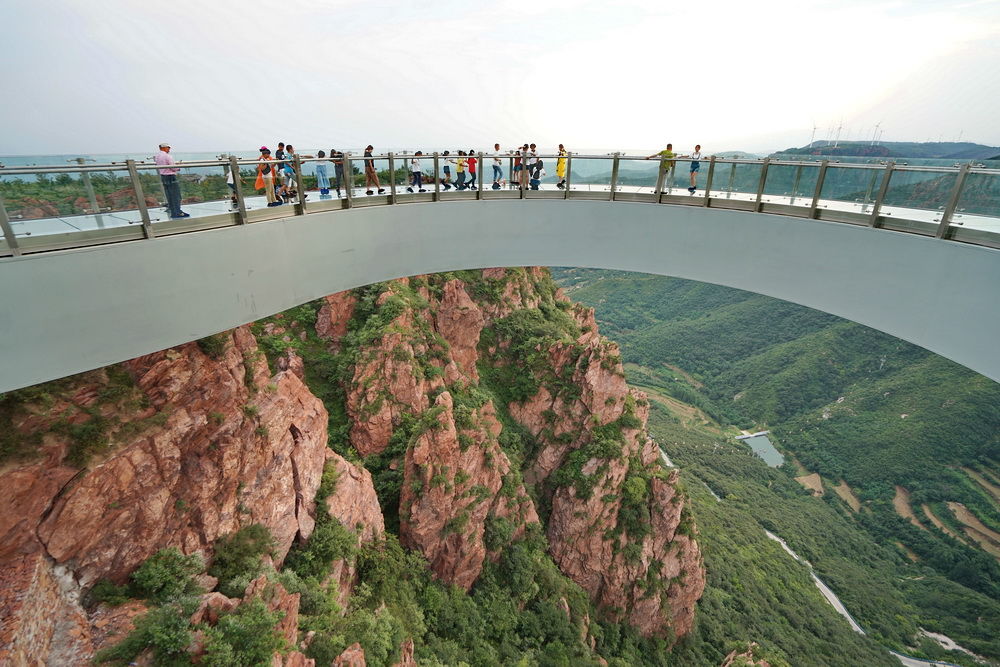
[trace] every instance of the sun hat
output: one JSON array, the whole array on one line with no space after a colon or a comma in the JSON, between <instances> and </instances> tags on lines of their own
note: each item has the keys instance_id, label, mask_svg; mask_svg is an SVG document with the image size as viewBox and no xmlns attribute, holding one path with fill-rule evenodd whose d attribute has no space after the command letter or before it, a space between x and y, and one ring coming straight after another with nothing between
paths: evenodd
<instances>
[{"instance_id":1,"label":"sun hat","mask_svg":"<svg viewBox=\"0 0 1000 667\"><path fill-rule=\"evenodd\" d=\"M160 143L159 146L161 148L167 147L171 147L169 143L168 143L162 142L164 143Z\"/></svg>"},{"instance_id":2,"label":"sun hat","mask_svg":"<svg viewBox=\"0 0 1000 667\"><path fill-rule=\"evenodd\" d=\"M261 152L270 152L270 149L266 146L261 146L259 150Z\"/></svg>"}]
</instances>

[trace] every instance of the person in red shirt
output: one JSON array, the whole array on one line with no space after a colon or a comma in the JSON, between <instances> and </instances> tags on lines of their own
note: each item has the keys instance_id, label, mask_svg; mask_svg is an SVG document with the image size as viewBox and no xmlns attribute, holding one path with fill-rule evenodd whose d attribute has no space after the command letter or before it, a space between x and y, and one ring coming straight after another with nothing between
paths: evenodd
<instances>
[{"instance_id":1,"label":"person in red shirt","mask_svg":"<svg viewBox=\"0 0 1000 667\"><path fill-rule=\"evenodd\" d=\"M477 189L477 161L474 150L470 149L467 161L467 167L469 174L469 188L474 190Z\"/></svg>"}]
</instances>

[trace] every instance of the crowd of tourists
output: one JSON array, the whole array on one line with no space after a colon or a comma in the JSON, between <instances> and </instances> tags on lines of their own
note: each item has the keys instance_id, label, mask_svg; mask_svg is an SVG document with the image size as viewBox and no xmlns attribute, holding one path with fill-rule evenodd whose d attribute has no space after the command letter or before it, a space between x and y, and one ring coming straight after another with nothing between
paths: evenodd
<instances>
[{"instance_id":1,"label":"crowd of tourists","mask_svg":"<svg viewBox=\"0 0 1000 667\"><path fill-rule=\"evenodd\" d=\"M547 175L543 159L539 155L536 144L530 142L504 153L497 142L492 152L479 154L474 150L443 151L439 157L442 173L432 175L444 190L475 190L484 187L486 163L492 168L492 190L505 188L538 190L542 179ZM328 197L332 186L340 198L342 188L353 187L352 171L345 172L345 155L337 149L321 150L314 156L297 153L292 145L279 142L274 153L266 146L260 146L254 188L265 192L268 207L291 203L298 195L299 183L294 165L296 159L319 159L315 164L317 184L321 197ZM169 144L162 143L154 162L163 167L159 171L166 196L168 212L172 218L189 217L180 208L180 189ZM697 190L697 175L700 169L701 146L697 145L690 155L677 155L669 142L665 149L646 157L650 159L659 158L662 171L671 169L676 158L690 159L690 194ZM364 151L363 166L366 195L385 194L385 189L380 182L373 155L374 147L369 144ZM409 182L407 192L426 192L423 165L424 153L418 149L408 161ZM569 154L563 144L559 144L556 154L556 188L567 188L567 163ZM235 174L230 171L227 177L233 209L237 207ZM510 161L509 180L504 174L505 161ZM332 181L328 162L333 164Z\"/></svg>"}]
</instances>

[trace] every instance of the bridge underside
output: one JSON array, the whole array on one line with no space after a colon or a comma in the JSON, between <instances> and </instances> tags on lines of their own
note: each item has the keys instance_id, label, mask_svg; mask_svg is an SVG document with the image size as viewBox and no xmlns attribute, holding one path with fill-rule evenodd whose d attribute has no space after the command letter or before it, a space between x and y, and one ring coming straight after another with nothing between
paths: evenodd
<instances>
[{"instance_id":1,"label":"bridge underside","mask_svg":"<svg viewBox=\"0 0 1000 667\"><path fill-rule=\"evenodd\" d=\"M399 205L335 211L134 242L11 258L0 262L0 392L112 364L238 326L337 291L408 275L493 266L572 266L615 269L660 274L735 287L812 307L874 328L917 344L1000 382L1000 310L996 296L1000 283L1000 251L879 229L749 212L622 202L539 200L497 200Z\"/></svg>"}]
</instances>

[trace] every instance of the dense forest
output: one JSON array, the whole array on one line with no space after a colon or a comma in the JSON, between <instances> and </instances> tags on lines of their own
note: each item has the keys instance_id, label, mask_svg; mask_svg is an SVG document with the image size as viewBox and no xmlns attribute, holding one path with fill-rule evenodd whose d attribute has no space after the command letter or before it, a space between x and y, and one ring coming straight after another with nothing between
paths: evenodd
<instances>
[{"instance_id":1,"label":"dense forest","mask_svg":"<svg viewBox=\"0 0 1000 667\"><path fill-rule=\"evenodd\" d=\"M876 331L804 307L737 290L676 279L620 272L568 269L554 272L571 297L595 308L603 333L620 343L628 379L662 401L651 417L651 430L677 464L706 482L730 505L743 503L761 524L786 539L835 590L858 621L887 646L901 646L917 627L939 631L982 655L999 656L1000 576L995 537L1000 531L1000 498L996 497L1000 455L1000 385L922 349ZM739 431L729 425L749 430L768 430L788 459L780 470L769 470L762 464L729 466L724 451L748 451L732 439ZM792 479L818 472L825 492L816 499ZM683 446L707 428L716 445ZM912 522L902 516L901 502L908 502L916 514Z\"/></svg>"}]
</instances>

